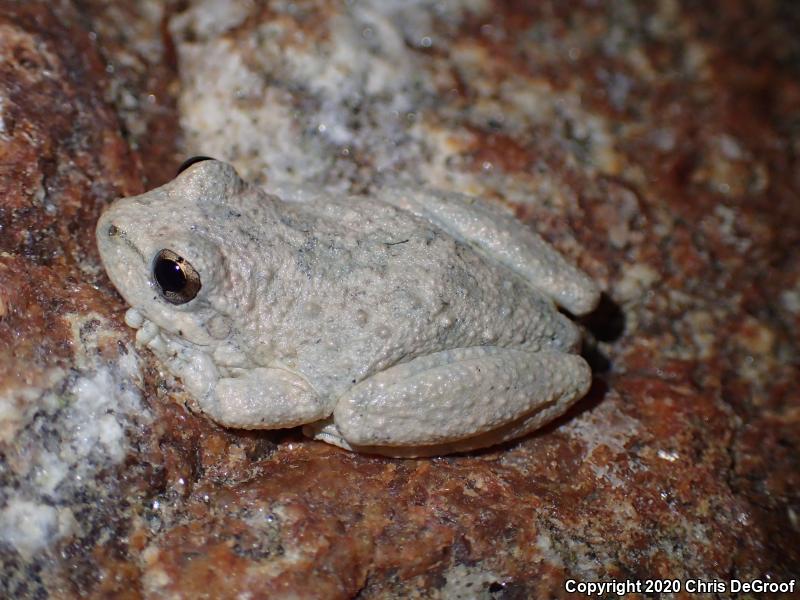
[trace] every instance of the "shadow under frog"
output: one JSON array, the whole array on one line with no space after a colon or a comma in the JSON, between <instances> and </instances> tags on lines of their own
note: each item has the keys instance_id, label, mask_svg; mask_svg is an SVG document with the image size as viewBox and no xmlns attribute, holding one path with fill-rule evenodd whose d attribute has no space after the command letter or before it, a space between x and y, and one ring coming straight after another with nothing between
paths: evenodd
<instances>
[{"instance_id":1,"label":"shadow under frog","mask_svg":"<svg viewBox=\"0 0 800 600\"><path fill-rule=\"evenodd\" d=\"M372 196L338 196L301 188L276 196L242 180L230 164L208 159L192 163L172 181L145 194L115 201L100 218L96 231L99 252L109 277L130 306L125 322L137 329L137 342L150 348L172 374L180 378L199 409L223 426L250 429L276 429L302 425L306 435L351 450L398 456L437 455L491 446L522 436L561 415L591 387L591 368L578 353L582 339L578 327L558 310L557 305L578 316L592 312L601 297L595 283L504 209L468 196L425 189L386 189Z\"/></svg>"}]
</instances>

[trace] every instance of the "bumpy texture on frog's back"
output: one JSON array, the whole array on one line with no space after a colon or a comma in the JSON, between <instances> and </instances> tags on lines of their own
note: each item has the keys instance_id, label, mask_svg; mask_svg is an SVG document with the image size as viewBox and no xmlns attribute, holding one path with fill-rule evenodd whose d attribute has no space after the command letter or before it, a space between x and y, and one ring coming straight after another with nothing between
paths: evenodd
<instances>
[{"instance_id":1,"label":"bumpy texture on frog's back","mask_svg":"<svg viewBox=\"0 0 800 600\"><path fill-rule=\"evenodd\" d=\"M554 308L553 302L514 273L483 256L430 223L381 202L354 197L316 200L306 204L282 203L274 228L258 228L272 239L268 240L253 232L242 237L251 241L249 253L265 264L281 258L273 276L258 283L259 331L254 339L272 339L273 359L305 376L318 389L337 394L353 384L396 363L449 348L487 345L535 350L548 349L574 352L580 342L577 328Z\"/></svg>"},{"instance_id":2,"label":"bumpy texture on frog's back","mask_svg":"<svg viewBox=\"0 0 800 600\"><path fill-rule=\"evenodd\" d=\"M241 180L232 166L211 160L193 165L168 184L143 195L114 202L97 224L98 247L114 284L133 307L125 321L138 329L137 342L147 345L184 384L199 408L219 423L230 427L273 428L308 425L308 434L349 449L362 447L392 454L391 447L403 447L402 455L429 455L464 447L497 443L535 428L562 412L587 391L592 377L584 360L574 354L580 342L577 327L557 311L554 301L585 312L597 297L596 285L517 221L471 198L422 189L393 194L388 189L368 197L335 196L316 189L282 191L280 198Z\"/></svg>"}]
</instances>

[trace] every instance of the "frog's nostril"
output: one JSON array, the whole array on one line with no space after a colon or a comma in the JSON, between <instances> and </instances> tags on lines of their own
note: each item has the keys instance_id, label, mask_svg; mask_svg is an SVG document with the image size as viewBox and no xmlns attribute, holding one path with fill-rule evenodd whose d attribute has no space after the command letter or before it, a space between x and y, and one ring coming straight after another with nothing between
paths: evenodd
<instances>
[{"instance_id":1,"label":"frog's nostril","mask_svg":"<svg viewBox=\"0 0 800 600\"><path fill-rule=\"evenodd\" d=\"M107 236L111 238L115 237L121 234L121 233L120 229L113 224L111 224L107 229Z\"/></svg>"}]
</instances>

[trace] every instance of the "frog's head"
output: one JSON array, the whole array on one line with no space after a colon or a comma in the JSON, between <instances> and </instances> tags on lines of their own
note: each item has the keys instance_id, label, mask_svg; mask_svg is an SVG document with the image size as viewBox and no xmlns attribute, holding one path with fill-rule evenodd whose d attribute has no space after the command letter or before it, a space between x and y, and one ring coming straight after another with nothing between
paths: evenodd
<instances>
[{"instance_id":1,"label":"frog's head","mask_svg":"<svg viewBox=\"0 0 800 600\"><path fill-rule=\"evenodd\" d=\"M166 335L177 336L194 344L213 347L228 336L231 315L241 314L250 293L246 275L232 269L231 244L225 243L229 237L231 202L247 191L248 187L229 164L210 159L190 165L169 183L141 195L117 200L106 210L97 223L96 236L100 256L110 279L125 300L147 321L154 324Z\"/></svg>"}]
</instances>

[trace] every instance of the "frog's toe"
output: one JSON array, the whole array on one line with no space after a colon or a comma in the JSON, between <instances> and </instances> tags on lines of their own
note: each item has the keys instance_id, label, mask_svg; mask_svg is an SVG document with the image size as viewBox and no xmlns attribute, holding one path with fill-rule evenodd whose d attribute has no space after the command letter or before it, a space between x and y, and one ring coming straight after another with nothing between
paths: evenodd
<instances>
[{"instance_id":1,"label":"frog's toe","mask_svg":"<svg viewBox=\"0 0 800 600\"><path fill-rule=\"evenodd\" d=\"M314 422L303 426L303 432L307 437L325 442L342 448L350 451L354 450L341 433L331 417L324 420Z\"/></svg>"}]
</instances>

